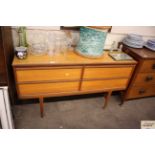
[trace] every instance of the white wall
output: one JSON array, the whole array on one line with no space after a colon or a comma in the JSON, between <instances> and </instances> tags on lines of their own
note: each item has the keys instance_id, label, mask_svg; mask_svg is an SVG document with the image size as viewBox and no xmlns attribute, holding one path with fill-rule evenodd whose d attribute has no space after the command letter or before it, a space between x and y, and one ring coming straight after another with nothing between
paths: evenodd
<instances>
[{"instance_id":1,"label":"white wall","mask_svg":"<svg viewBox=\"0 0 155 155\"><path fill-rule=\"evenodd\" d=\"M123 38L127 35L125 34L119 34L113 33L109 33L107 36L107 38L105 44L105 49L110 49L111 46L114 40L116 43L115 48L117 48L118 41L119 42L123 40ZM149 39L155 39L155 37L149 36L143 36L143 40L146 41Z\"/></svg>"},{"instance_id":2,"label":"white wall","mask_svg":"<svg viewBox=\"0 0 155 155\"><path fill-rule=\"evenodd\" d=\"M30 44L36 40L41 40L46 38L50 35L54 37L56 35L64 36L65 35L64 31L60 31L60 27L59 26L55 26L45 27L41 26L43 27L28 27L27 32L27 39L29 44ZM112 32L110 33L108 33L107 38L105 44L105 49L110 49L111 46L114 41L116 42L115 47L116 49L117 47L118 42L122 41L122 40L130 30L131 33L131 27L125 28L124 29L120 26L118 27L116 28L117 27L112 28ZM71 35L71 38L72 44L76 45L79 39L79 32L74 31L70 31ZM143 38L145 41L149 39L155 39L155 37L151 36L149 36L151 31L152 31L152 27L148 27L151 29L146 30L145 28L145 35L143 35ZM18 44L18 35L16 30L14 26L12 30L13 36L14 46L17 46ZM39 37L35 38L36 35L37 33ZM116 34L116 30L117 28L117 32ZM143 28L142 27L141 32ZM125 30L126 28L126 32ZM119 29L119 33L118 31ZM132 28L133 30L133 27ZM115 32L114 30L115 29Z\"/></svg>"},{"instance_id":3,"label":"white wall","mask_svg":"<svg viewBox=\"0 0 155 155\"><path fill-rule=\"evenodd\" d=\"M155 26L113 26L111 32L111 33L122 34L126 34L130 33L137 34L144 36L155 37Z\"/></svg>"}]
</instances>

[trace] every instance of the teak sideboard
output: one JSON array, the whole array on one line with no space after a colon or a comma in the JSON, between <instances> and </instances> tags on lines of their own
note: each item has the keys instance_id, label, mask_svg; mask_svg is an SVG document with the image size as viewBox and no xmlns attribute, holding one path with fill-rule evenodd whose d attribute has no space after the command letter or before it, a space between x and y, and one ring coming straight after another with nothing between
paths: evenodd
<instances>
[{"instance_id":1,"label":"teak sideboard","mask_svg":"<svg viewBox=\"0 0 155 155\"><path fill-rule=\"evenodd\" d=\"M112 91L123 90L127 88L128 84L133 72L136 65L136 60L126 61L115 61L108 55L107 51L101 58L93 59L83 57L77 54L73 51L69 51L66 55L48 56L49 55L39 56L34 56L29 54L25 60L20 60L14 57L13 66L16 84L17 94L20 99L33 98L39 98L40 102L40 109L41 117L43 117L43 100L45 97L58 96L64 96L84 94L103 92L105 92L105 96L104 109L107 104Z\"/></svg>"}]
</instances>

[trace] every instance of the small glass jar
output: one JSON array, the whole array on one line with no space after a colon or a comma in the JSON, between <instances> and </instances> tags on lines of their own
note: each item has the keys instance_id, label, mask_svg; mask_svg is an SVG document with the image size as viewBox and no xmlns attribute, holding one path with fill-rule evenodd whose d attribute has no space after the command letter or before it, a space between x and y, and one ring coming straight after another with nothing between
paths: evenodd
<instances>
[{"instance_id":1,"label":"small glass jar","mask_svg":"<svg viewBox=\"0 0 155 155\"><path fill-rule=\"evenodd\" d=\"M15 53L17 58L23 60L21 59L25 59L27 56L27 47L19 46L21 47L16 47L15 49Z\"/></svg>"},{"instance_id":2,"label":"small glass jar","mask_svg":"<svg viewBox=\"0 0 155 155\"><path fill-rule=\"evenodd\" d=\"M56 47L55 45L56 49L56 54L59 54L57 55L61 54L65 55L69 48L69 44L66 36L60 35L62 36L57 36L55 39Z\"/></svg>"},{"instance_id":3,"label":"small glass jar","mask_svg":"<svg viewBox=\"0 0 155 155\"><path fill-rule=\"evenodd\" d=\"M48 51L48 55L50 56L54 56L55 54L56 48L55 35L56 34L49 34L47 39Z\"/></svg>"},{"instance_id":4,"label":"small glass jar","mask_svg":"<svg viewBox=\"0 0 155 155\"><path fill-rule=\"evenodd\" d=\"M41 56L39 55L43 55L47 54L47 47L45 43L33 43L31 46L31 51L30 49L31 53L31 54Z\"/></svg>"},{"instance_id":5,"label":"small glass jar","mask_svg":"<svg viewBox=\"0 0 155 155\"><path fill-rule=\"evenodd\" d=\"M62 48L62 38L60 37L56 37L55 40L55 51L56 49L55 54L57 55L61 54Z\"/></svg>"}]
</instances>

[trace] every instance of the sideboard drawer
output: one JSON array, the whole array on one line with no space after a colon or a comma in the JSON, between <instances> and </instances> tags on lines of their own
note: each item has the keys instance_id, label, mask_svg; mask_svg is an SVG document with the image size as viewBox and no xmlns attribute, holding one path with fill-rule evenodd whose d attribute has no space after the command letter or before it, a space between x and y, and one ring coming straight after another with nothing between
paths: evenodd
<instances>
[{"instance_id":1,"label":"sideboard drawer","mask_svg":"<svg viewBox=\"0 0 155 155\"><path fill-rule=\"evenodd\" d=\"M134 86L145 86L155 84L155 73L139 73L136 78L134 84Z\"/></svg>"},{"instance_id":2,"label":"sideboard drawer","mask_svg":"<svg viewBox=\"0 0 155 155\"><path fill-rule=\"evenodd\" d=\"M127 78L131 76L130 75L132 71L133 67L114 67L110 68L96 67L90 68L92 67L88 68L90 67L86 68L85 67L84 75L84 79L97 79L112 78L116 78L123 77Z\"/></svg>"},{"instance_id":3,"label":"sideboard drawer","mask_svg":"<svg viewBox=\"0 0 155 155\"><path fill-rule=\"evenodd\" d=\"M37 69L25 69L21 70L23 69L16 70L16 74L17 82L29 82L36 81L34 82L43 81L47 81L64 80L79 80L80 78L81 72L81 68L55 68L43 69L39 69L35 68Z\"/></svg>"},{"instance_id":4,"label":"sideboard drawer","mask_svg":"<svg viewBox=\"0 0 155 155\"><path fill-rule=\"evenodd\" d=\"M113 79L111 80L96 80L90 81L92 80L88 81L83 81L82 86L82 91L87 91L96 90L100 90L115 89L125 89L128 81L128 79Z\"/></svg>"},{"instance_id":5,"label":"sideboard drawer","mask_svg":"<svg viewBox=\"0 0 155 155\"><path fill-rule=\"evenodd\" d=\"M33 96L37 95L36 96L42 95L41 94L46 96L48 94L56 93L69 92L73 92L78 90L79 86L79 82L61 82L57 83L47 83L31 84L20 84L18 85L19 91L20 96L25 96L30 95L28 96L35 95Z\"/></svg>"},{"instance_id":6,"label":"sideboard drawer","mask_svg":"<svg viewBox=\"0 0 155 155\"><path fill-rule=\"evenodd\" d=\"M155 95L155 85L151 87L145 86L132 87L129 91L128 96L127 94L127 99L137 98L142 97L152 96Z\"/></svg>"},{"instance_id":7,"label":"sideboard drawer","mask_svg":"<svg viewBox=\"0 0 155 155\"><path fill-rule=\"evenodd\" d=\"M139 72L155 72L155 60L145 60L142 64L142 65Z\"/></svg>"}]
</instances>

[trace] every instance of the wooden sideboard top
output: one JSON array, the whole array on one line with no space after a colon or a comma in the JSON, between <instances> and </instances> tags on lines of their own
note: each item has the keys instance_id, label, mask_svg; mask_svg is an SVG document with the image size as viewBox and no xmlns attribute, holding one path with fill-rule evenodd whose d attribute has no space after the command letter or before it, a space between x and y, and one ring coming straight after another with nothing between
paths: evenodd
<instances>
[{"instance_id":1,"label":"wooden sideboard top","mask_svg":"<svg viewBox=\"0 0 155 155\"><path fill-rule=\"evenodd\" d=\"M133 54L140 58L145 59L155 59L155 52L148 49L144 47L145 48L138 49L129 47L125 45L132 53Z\"/></svg>"},{"instance_id":2,"label":"wooden sideboard top","mask_svg":"<svg viewBox=\"0 0 155 155\"><path fill-rule=\"evenodd\" d=\"M14 56L13 64L11 65L16 66L27 66L44 65L71 65L92 64L115 64L119 65L124 64L136 64L136 62L135 60L123 61L116 61L114 60L109 56L107 51L104 53L102 57L98 58L86 58L77 54L77 53L73 51L69 51L66 55L61 54L56 56L51 56L47 55L41 56L36 56L29 54L28 55L26 59L22 60L20 60L15 57Z\"/></svg>"}]
</instances>

